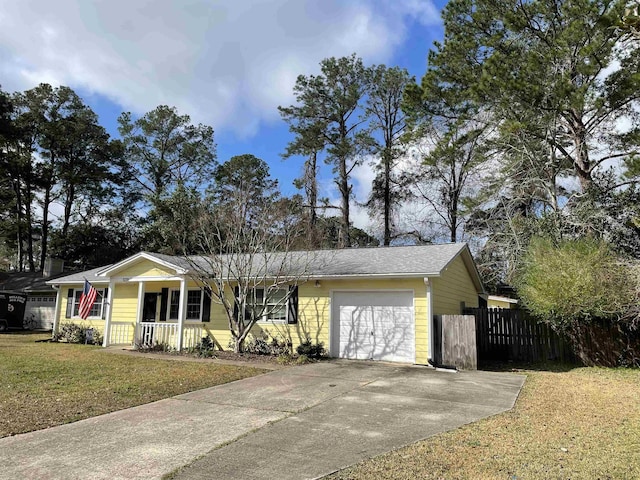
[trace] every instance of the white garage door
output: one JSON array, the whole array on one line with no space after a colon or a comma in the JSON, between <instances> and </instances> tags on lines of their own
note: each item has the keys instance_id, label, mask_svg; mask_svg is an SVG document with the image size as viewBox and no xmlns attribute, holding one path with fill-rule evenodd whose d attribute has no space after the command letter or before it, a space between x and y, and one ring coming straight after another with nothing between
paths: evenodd
<instances>
[{"instance_id":1,"label":"white garage door","mask_svg":"<svg viewBox=\"0 0 640 480\"><path fill-rule=\"evenodd\" d=\"M53 325L53 321L55 316L55 307L56 295L50 295L34 296L30 295L27 299L24 317L30 328L41 329L51 329Z\"/></svg>"},{"instance_id":2,"label":"white garage door","mask_svg":"<svg viewBox=\"0 0 640 480\"><path fill-rule=\"evenodd\" d=\"M333 356L352 359L367 359L415 363L415 333L413 299L413 293L404 291L368 291L366 292L335 292L333 296L332 311L332 339L331 352Z\"/></svg>"}]
</instances>

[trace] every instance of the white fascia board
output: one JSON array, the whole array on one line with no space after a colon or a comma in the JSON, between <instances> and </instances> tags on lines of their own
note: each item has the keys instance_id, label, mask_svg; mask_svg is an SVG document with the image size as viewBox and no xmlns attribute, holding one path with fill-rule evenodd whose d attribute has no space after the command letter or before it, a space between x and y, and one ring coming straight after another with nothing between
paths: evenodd
<instances>
[{"instance_id":1,"label":"white fascia board","mask_svg":"<svg viewBox=\"0 0 640 480\"><path fill-rule=\"evenodd\" d=\"M487 298L489 300L501 301L504 302L516 304L520 302L518 301L520 300L512 298L508 297L493 295L488 295Z\"/></svg>"},{"instance_id":2,"label":"white fascia board","mask_svg":"<svg viewBox=\"0 0 640 480\"><path fill-rule=\"evenodd\" d=\"M84 279L78 279L74 280L68 280L58 281L54 280L46 283L51 285L55 288L58 285L73 285L84 284ZM109 285L109 280L90 280L91 285Z\"/></svg>"},{"instance_id":3,"label":"white fascia board","mask_svg":"<svg viewBox=\"0 0 640 480\"><path fill-rule=\"evenodd\" d=\"M400 273L378 274L355 274L333 275L316 275L312 274L309 276L309 280L325 280L356 279L366 279L370 278L387 279L421 278L427 277L430 278L437 278L441 276L440 271L435 273L405 273L407 274Z\"/></svg>"},{"instance_id":4,"label":"white fascia board","mask_svg":"<svg viewBox=\"0 0 640 480\"><path fill-rule=\"evenodd\" d=\"M117 271L142 259L145 259L173 270L178 274L186 274L186 270L176 265L158 258L146 252L140 252L100 271L95 275L102 276L108 276Z\"/></svg>"},{"instance_id":5,"label":"white fascia board","mask_svg":"<svg viewBox=\"0 0 640 480\"><path fill-rule=\"evenodd\" d=\"M110 277L117 283L128 283L147 282L170 281L178 281L182 280L185 276L179 276L174 275L170 276L150 276L146 277L142 276L130 277Z\"/></svg>"}]
</instances>

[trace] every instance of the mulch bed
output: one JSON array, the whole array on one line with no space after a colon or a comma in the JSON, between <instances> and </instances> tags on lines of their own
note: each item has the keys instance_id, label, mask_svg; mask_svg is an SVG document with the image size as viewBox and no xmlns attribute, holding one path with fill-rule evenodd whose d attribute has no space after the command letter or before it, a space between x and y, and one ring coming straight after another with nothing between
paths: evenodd
<instances>
[{"instance_id":1,"label":"mulch bed","mask_svg":"<svg viewBox=\"0 0 640 480\"><path fill-rule=\"evenodd\" d=\"M230 351L215 351L214 358L223 360L236 361L241 361L255 363L278 364L277 357L269 355L262 355L247 353L237 353Z\"/></svg>"}]
</instances>

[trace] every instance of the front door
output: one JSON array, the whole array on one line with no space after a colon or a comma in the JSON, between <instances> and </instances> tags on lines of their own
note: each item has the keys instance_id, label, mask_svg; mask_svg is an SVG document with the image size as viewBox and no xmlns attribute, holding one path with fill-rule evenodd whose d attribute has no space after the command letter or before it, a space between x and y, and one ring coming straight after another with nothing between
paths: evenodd
<instances>
[{"instance_id":1,"label":"front door","mask_svg":"<svg viewBox=\"0 0 640 480\"><path fill-rule=\"evenodd\" d=\"M156 321L157 293L145 293L144 296L142 319L143 324L141 325L138 342L140 346L150 347L154 345L154 326L148 324Z\"/></svg>"},{"instance_id":2,"label":"front door","mask_svg":"<svg viewBox=\"0 0 640 480\"><path fill-rule=\"evenodd\" d=\"M144 322L155 322L156 320L157 301L158 293L144 293L144 302L142 320Z\"/></svg>"}]
</instances>

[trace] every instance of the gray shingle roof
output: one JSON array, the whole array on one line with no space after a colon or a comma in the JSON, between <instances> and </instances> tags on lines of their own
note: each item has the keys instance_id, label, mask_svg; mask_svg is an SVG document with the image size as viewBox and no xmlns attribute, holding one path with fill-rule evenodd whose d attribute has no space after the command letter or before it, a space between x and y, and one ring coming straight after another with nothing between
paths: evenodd
<instances>
[{"instance_id":1,"label":"gray shingle roof","mask_svg":"<svg viewBox=\"0 0 640 480\"><path fill-rule=\"evenodd\" d=\"M108 267L109 265L104 266L85 271L79 272L69 275L57 278L56 280L49 280L46 282L47 284L70 283L83 283L85 279L92 283L97 282L108 283L109 279L103 276L98 276L97 273L104 269Z\"/></svg>"},{"instance_id":2,"label":"gray shingle roof","mask_svg":"<svg viewBox=\"0 0 640 480\"><path fill-rule=\"evenodd\" d=\"M317 268L312 269L314 276L388 275L432 275L439 274L467 245L463 243L453 244L367 248L355 248L321 252L314 264Z\"/></svg>"},{"instance_id":3,"label":"gray shingle roof","mask_svg":"<svg viewBox=\"0 0 640 480\"><path fill-rule=\"evenodd\" d=\"M20 291L29 292L46 292L50 293L54 292L53 287L46 282L66 275L61 273L48 277L43 277L42 272L4 272L0 274L0 290Z\"/></svg>"},{"instance_id":4,"label":"gray shingle roof","mask_svg":"<svg viewBox=\"0 0 640 480\"><path fill-rule=\"evenodd\" d=\"M293 252L290 256L294 264L300 265L304 262L312 277L388 276L424 276L440 274L451 261L467 247L466 243L413 246L355 248L336 250L325 250L306 252ZM146 253L164 262L192 271L194 264L203 270L211 270L207 261L207 257L197 256L187 258L154 253ZM104 282L107 278L95 275L110 266L105 266L58 279L61 283L82 282L86 276L88 281ZM271 256L270 260L276 265L281 265L282 256Z\"/></svg>"}]
</instances>

